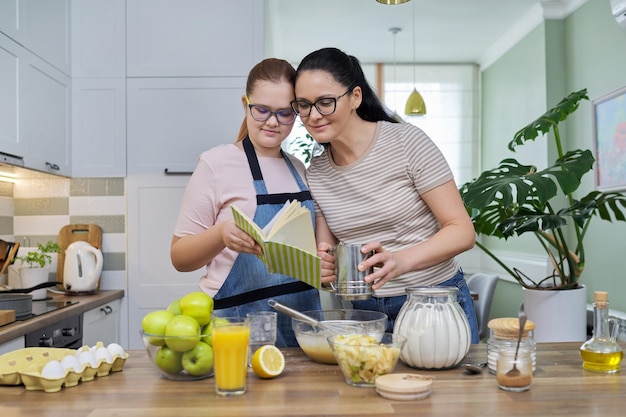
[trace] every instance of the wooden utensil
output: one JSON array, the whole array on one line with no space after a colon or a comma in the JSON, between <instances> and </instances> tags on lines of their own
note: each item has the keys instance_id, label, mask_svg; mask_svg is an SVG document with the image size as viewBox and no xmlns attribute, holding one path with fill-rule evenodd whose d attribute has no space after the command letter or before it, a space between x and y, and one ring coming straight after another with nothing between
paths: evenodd
<instances>
[{"instance_id":1,"label":"wooden utensil","mask_svg":"<svg viewBox=\"0 0 626 417\"><path fill-rule=\"evenodd\" d=\"M14 322L16 318L15 310L0 310L0 326Z\"/></svg>"},{"instance_id":2,"label":"wooden utensil","mask_svg":"<svg viewBox=\"0 0 626 417\"><path fill-rule=\"evenodd\" d=\"M16 255L20 245L19 243L9 242L3 241L5 240L0 240L0 258L0 275L1 275L5 272L6 268L11 264Z\"/></svg>"},{"instance_id":3,"label":"wooden utensil","mask_svg":"<svg viewBox=\"0 0 626 417\"><path fill-rule=\"evenodd\" d=\"M62 227L59 233L58 242L60 249L60 253L58 254L57 271L57 282L64 282L63 278L65 259L65 251L69 245L77 241L85 241L95 248L102 250L102 230L98 225L92 224L72 224ZM58 287L62 290L66 290L62 284ZM100 285L98 281L98 290Z\"/></svg>"}]
</instances>

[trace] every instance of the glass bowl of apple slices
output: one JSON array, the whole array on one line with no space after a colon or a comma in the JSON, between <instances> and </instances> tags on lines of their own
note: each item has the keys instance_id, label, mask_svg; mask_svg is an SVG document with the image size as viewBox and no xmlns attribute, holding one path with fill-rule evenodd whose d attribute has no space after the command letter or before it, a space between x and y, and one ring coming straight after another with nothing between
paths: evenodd
<instances>
[{"instance_id":1,"label":"glass bowl of apple slices","mask_svg":"<svg viewBox=\"0 0 626 417\"><path fill-rule=\"evenodd\" d=\"M141 331L141 336L148 355L155 369L159 371L162 376L168 379L181 381L205 379L214 375L214 360L210 334L199 334L191 336L169 336L149 334Z\"/></svg>"}]
</instances>

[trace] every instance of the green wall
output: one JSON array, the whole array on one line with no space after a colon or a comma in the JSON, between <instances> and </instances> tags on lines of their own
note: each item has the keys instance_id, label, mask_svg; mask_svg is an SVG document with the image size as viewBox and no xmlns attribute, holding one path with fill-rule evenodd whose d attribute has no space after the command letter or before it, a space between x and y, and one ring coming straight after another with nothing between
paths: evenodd
<instances>
[{"instance_id":1,"label":"green wall","mask_svg":"<svg viewBox=\"0 0 626 417\"><path fill-rule=\"evenodd\" d=\"M482 169L494 167L504 157L514 157L522 162L531 162L543 167L554 153L545 141L524 146L513 155L505 148L515 132L551 107L571 92L586 88L591 101L626 85L626 29L621 28L612 17L608 0L590 0L563 21L547 21L536 28L481 74L482 112L481 121ZM587 262L581 282L588 287L588 301L592 300L593 290L609 291L612 307L626 312L626 247L626 222L610 223L595 219L585 239ZM568 148L580 147L593 150L592 113L592 102L584 102L576 113L571 116L561 133ZM522 297L521 286L501 280L497 287L490 317L516 316ZM535 242L515 238L509 241L488 240L487 245L500 250L539 254ZM594 189L593 174L588 174L579 191L579 197Z\"/></svg>"}]
</instances>

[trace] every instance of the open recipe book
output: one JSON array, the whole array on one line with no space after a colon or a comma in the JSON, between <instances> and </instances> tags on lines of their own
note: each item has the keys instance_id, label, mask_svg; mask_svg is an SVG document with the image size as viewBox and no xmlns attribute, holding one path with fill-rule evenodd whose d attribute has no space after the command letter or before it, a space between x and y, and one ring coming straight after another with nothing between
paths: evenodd
<instances>
[{"instance_id":1,"label":"open recipe book","mask_svg":"<svg viewBox=\"0 0 626 417\"><path fill-rule=\"evenodd\" d=\"M231 207L236 225L253 237L263 250L263 254L258 258L267 266L269 273L280 273L300 280L316 288L321 288L321 260L316 254L316 245L310 211L301 205L299 201L294 200L287 202L266 226L262 229L256 224L238 208L234 205Z\"/></svg>"}]
</instances>

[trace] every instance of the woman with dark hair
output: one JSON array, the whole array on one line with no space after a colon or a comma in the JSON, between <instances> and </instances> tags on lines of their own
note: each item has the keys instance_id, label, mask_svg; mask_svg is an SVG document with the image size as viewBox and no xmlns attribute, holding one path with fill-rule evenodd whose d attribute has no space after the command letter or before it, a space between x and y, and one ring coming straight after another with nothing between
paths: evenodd
<instances>
[{"instance_id":1,"label":"woman with dark hair","mask_svg":"<svg viewBox=\"0 0 626 417\"><path fill-rule=\"evenodd\" d=\"M375 251L374 255L361 263L360 270L376 267L364 280L373 283L374 295L370 300L351 301L354 308L383 311L389 316L388 331L392 331L395 319L406 298L405 288L412 286L458 286L458 299L469 320L473 343L478 343L478 327L472 299L459 264L455 256L473 247L475 239L474 228L462 202L451 171L439 149L423 131L409 123L397 123L388 115L366 79L358 59L335 48L323 48L308 55L300 62L296 77L296 99L291 103L308 131L316 141L325 145L324 153L312 159L307 177L315 205L318 254L322 259L323 283L335 280L334 257L326 252L340 241L349 244L363 243L362 252Z\"/></svg>"},{"instance_id":2,"label":"woman with dark hair","mask_svg":"<svg viewBox=\"0 0 626 417\"><path fill-rule=\"evenodd\" d=\"M202 154L186 188L171 245L171 261L178 271L193 271L204 266L207 270L200 280L200 289L214 297L216 316L244 316L251 311L271 310L266 300L273 298L282 303L306 310L321 309L318 291L304 283L293 278L278 274L271 274L257 257L262 250L251 237L235 225L230 206L235 205L262 228L270 221L287 200L298 200L313 213L313 203L304 179L305 167L298 159L282 152L280 146L292 129L296 116L290 104L294 97L295 69L286 61L272 58L264 60L251 69L248 77L245 94L241 99L246 115L235 143L217 146ZM298 346L288 316L278 315L277 346Z\"/></svg>"}]
</instances>

